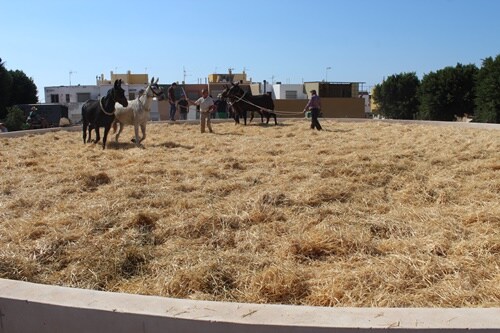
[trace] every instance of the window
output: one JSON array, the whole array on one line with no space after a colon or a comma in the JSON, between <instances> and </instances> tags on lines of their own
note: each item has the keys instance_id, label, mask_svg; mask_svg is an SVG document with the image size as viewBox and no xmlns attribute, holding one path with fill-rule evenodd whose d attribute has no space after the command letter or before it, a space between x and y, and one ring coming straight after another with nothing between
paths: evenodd
<instances>
[{"instance_id":1,"label":"window","mask_svg":"<svg viewBox=\"0 0 500 333\"><path fill-rule=\"evenodd\" d=\"M57 94L52 94L50 95L51 101L51 103L59 103L59 95Z\"/></svg>"},{"instance_id":2,"label":"window","mask_svg":"<svg viewBox=\"0 0 500 333\"><path fill-rule=\"evenodd\" d=\"M66 103L70 103L70 94L66 94L65 98L66 96Z\"/></svg>"},{"instance_id":3,"label":"window","mask_svg":"<svg viewBox=\"0 0 500 333\"><path fill-rule=\"evenodd\" d=\"M297 99L297 91L291 91L287 90L286 92L285 90L285 98L288 99Z\"/></svg>"},{"instance_id":4,"label":"window","mask_svg":"<svg viewBox=\"0 0 500 333\"><path fill-rule=\"evenodd\" d=\"M78 103L82 103L90 99L91 97L90 98L90 93L77 93L77 101Z\"/></svg>"}]
</instances>

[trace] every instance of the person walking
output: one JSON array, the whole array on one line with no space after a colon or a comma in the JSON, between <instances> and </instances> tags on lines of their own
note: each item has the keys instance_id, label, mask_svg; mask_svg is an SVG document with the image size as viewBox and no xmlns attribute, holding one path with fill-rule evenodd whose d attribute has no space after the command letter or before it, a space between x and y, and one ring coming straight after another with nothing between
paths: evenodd
<instances>
[{"instance_id":1,"label":"person walking","mask_svg":"<svg viewBox=\"0 0 500 333\"><path fill-rule=\"evenodd\" d=\"M167 96L168 94L168 99L170 106L169 118L171 121L175 121L176 105L175 90L177 86L176 82L173 82L171 86L168 89Z\"/></svg>"},{"instance_id":2,"label":"person walking","mask_svg":"<svg viewBox=\"0 0 500 333\"><path fill-rule=\"evenodd\" d=\"M184 94L182 94L180 99L177 103L178 108L179 110L180 120L187 120L187 116L189 109L189 103L186 99Z\"/></svg>"},{"instance_id":3,"label":"person walking","mask_svg":"<svg viewBox=\"0 0 500 333\"><path fill-rule=\"evenodd\" d=\"M308 110L311 111L311 129L315 129L315 127L318 131L322 130L322 128L318 120L321 108L321 101L315 90L311 90L310 93L311 93L311 97L304 109L303 111L305 114Z\"/></svg>"},{"instance_id":4,"label":"person walking","mask_svg":"<svg viewBox=\"0 0 500 333\"><path fill-rule=\"evenodd\" d=\"M200 117L201 133L205 133L205 124L208 128L210 133L214 133L211 126L211 118L210 114L214 109L214 102L212 98L208 94L208 90L204 89L202 91L202 95L199 99L194 102L189 102L200 107Z\"/></svg>"}]
</instances>

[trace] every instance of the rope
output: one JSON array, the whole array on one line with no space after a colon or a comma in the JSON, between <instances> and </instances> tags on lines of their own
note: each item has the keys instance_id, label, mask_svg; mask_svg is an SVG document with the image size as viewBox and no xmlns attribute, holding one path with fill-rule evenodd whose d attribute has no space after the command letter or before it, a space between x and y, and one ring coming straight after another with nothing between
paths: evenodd
<instances>
[{"instance_id":1,"label":"rope","mask_svg":"<svg viewBox=\"0 0 500 333\"><path fill-rule=\"evenodd\" d=\"M105 110L102 104L102 100L105 98L103 97L102 96L100 100L99 98L99 102L102 112L107 115L110 116L114 115L114 111L110 113L106 111Z\"/></svg>"},{"instance_id":2,"label":"rope","mask_svg":"<svg viewBox=\"0 0 500 333\"><path fill-rule=\"evenodd\" d=\"M264 108L249 101L243 98L246 93L243 96L239 97L238 101L231 103L233 104L238 103L236 102L242 101L248 104L261 109L270 113L287 115L291 115L300 114L304 112L290 111L280 111Z\"/></svg>"}]
</instances>

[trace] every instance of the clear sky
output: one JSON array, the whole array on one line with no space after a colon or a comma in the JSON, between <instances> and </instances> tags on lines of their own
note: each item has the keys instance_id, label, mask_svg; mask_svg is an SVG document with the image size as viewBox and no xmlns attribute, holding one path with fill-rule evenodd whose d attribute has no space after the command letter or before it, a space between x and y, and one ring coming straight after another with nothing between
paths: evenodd
<instances>
[{"instance_id":1,"label":"clear sky","mask_svg":"<svg viewBox=\"0 0 500 333\"><path fill-rule=\"evenodd\" d=\"M254 82L266 80L270 82L297 83L322 80L366 82L365 89L382 82L385 77L404 72L416 72L420 79L427 73L460 63L481 65L481 59L500 54L500 1L496 0L270 0L158 0L154 1L106 0L1 0L0 41L0 57L8 70L20 70L33 79L38 88L40 101L44 101L43 88L49 86L70 85L84 85L95 84L97 75L103 74L109 80L111 71L118 73L145 73L160 78L160 83L182 82L186 70L186 83L196 83L212 73L225 73L232 67L237 74L244 70Z\"/></svg>"}]
</instances>

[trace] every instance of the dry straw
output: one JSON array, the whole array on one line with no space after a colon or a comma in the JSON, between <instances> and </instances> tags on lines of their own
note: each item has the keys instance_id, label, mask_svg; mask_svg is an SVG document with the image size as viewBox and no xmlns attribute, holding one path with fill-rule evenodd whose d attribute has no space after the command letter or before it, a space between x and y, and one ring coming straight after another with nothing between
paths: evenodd
<instances>
[{"instance_id":1,"label":"dry straw","mask_svg":"<svg viewBox=\"0 0 500 333\"><path fill-rule=\"evenodd\" d=\"M196 299L246 302L368 307L500 307L500 131L386 123L341 123L324 120L325 132L311 131L306 121L285 121L279 126L236 126L230 122L213 124L216 134L201 134L197 124L149 124L145 149L138 149L131 143L109 143L107 151L93 144L83 145L80 132L60 132L1 139L0 162L2 173L0 184L0 277L41 283L111 291ZM129 126L120 138L133 137Z\"/></svg>"}]
</instances>

